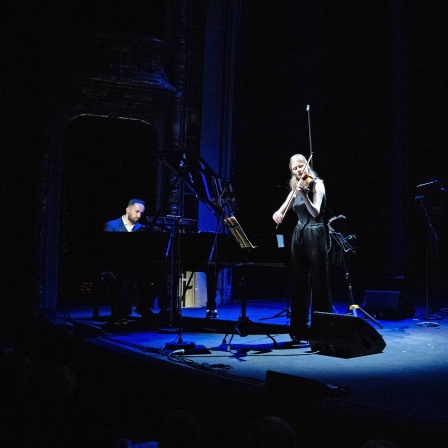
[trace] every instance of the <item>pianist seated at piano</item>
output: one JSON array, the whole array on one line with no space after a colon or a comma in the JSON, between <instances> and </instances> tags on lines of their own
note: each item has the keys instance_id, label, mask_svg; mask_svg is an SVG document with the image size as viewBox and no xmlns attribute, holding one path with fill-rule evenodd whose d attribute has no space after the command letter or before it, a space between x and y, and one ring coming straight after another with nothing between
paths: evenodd
<instances>
[{"instance_id":1,"label":"pianist seated at piano","mask_svg":"<svg viewBox=\"0 0 448 448\"><path fill-rule=\"evenodd\" d=\"M107 259L102 277L108 279L114 279L115 292L111 294L112 320L117 321L126 320L128 316L132 314L132 305L137 304L135 312L145 317L152 313L151 308L154 304L157 293L158 282L154 279L159 278L159 272L155 272L155 269L150 270L146 267L128 257L124 263L121 257L115 255ZM106 222L104 226L104 232L108 233L113 232L140 232L145 230L145 226L139 222L143 217L145 210L145 202L140 199L130 199L125 210L125 214L116 219ZM121 249L108 247L108 252ZM109 240L108 245L115 244ZM109 280L109 290L111 285ZM131 243L128 247L132 248Z\"/></svg>"},{"instance_id":2,"label":"pianist seated at piano","mask_svg":"<svg viewBox=\"0 0 448 448\"><path fill-rule=\"evenodd\" d=\"M293 268L293 293L291 304L290 335L293 341L307 341L310 318L310 300L311 302L311 319L315 311L326 312L332 312L332 302L329 281L327 241L327 235L324 223L324 217L326 205L326 193L323 180L319 178L303 155L295 154L290 158L289 167L291 177L289 183L290 191L285 201L272 217L277 225L281 224L286 213L291 209L297 216L298 220L292 236L291 251L291 260Z\"/></svg>"},{"instance_id":3,"label":"pianist seated at piano","mask_svg":"<svg viewBox=\"0 0 448 448\"><path fill-rule=\"evenodd\" d=\"M104 230L106 232L133 232L138 231L142 229L142 224L139 223L139 221L142 217L145 211L145 202L140 199L131 199L128 204L125 210L125 214L118 218L105 223Z\"/></svg>"}]
</instances>

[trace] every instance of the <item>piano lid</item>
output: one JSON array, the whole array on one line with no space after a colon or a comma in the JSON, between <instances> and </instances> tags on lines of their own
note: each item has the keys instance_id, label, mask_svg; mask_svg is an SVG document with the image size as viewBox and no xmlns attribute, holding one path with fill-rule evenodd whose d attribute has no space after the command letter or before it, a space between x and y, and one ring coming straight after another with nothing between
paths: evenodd
<instances>
[{"instance_id":1,"label":"piano lid","mask_svg":"<svg viewBox=\"0 0 448 448\"><path fill-rule=\"evenodd\" d=\"M226 214L226 208L230 202L233 202L232 191L230 180L218 176L208 164L200 157L187 150L172 150L170 151L162 151L158 153L159 158L187 183L188 186L192 191L217 217L221 217Z\"/></svg>"}]
</instances>

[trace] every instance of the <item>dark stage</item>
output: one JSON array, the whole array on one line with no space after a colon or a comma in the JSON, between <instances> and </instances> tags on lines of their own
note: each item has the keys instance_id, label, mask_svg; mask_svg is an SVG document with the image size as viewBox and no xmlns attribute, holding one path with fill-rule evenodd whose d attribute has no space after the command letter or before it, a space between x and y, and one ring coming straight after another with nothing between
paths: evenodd
<instances>
[{"instance_id":1,"label":"dark stage","mask_svg":"<svg viewBox=\"0 0 448 448\"><path fill-rule=\"evenodd\" d=\"M422 446L447 446L448 401L447 384L448 374L448 321L445 310L427 316L425 303L417 304L414 317L395 320L378 320L378 324L362 317L359 310L357 320L362 320L361 337L365 325L386 342L385 350L368 349L353 357L344 357L337 347L332 356L313 351L310 344L289 345L287 300L248 300L245 314L250 322L238 325L241 332L230 339L235 325L241 315L241 302L219 307L217 320L205 321L205 308L183 308L182 331L180 336L176 327L160 327L156 317L144 319L134 313L126 324L116 325L110 322L110 308L106 305L99 307L99 319L94 318L90 304L69 306L43 319L53 338L61 338L75 351L70 351L75 363L97 373L105 383L127 384L123 405L131 422L125 425L128 439L138 439L152 434L145 416L154 413L153 422L172 407L184 407L195 413L216 441L216 446L227 446L231 443L239 443L248 423L258 414L269 413L283 416L295 424L303 439L303 446L357 446L371 436L388 438L401 447ZM334 305L334 314L345 315L348 306L341 302ZM350 344L356 345L359 340L355 335ZM174 352L185 345L185 353ZM428 321L432 326L421 326ZM275 346L269 335L277 341ZM187 347L190 341L195 347ZM133 393L139 397L136 403Z\"/></svg>"},{"instance_id":2,"label":"dark stage","mask_svg":"<svg viewBox=\"0 0 448 448\"><path fill-rule=\"evenodd\" d=\"M76 373L81 409L76 415L90 440L75 446L100 446L101 435L122 436L134 441L155 440L161 419L172 409L183 408L196 414L212 447L241 446L250 424L259 415L276 414L293 423L302 447L359 447L368 437L390 438L399 447L448 447L448 240L448 194L446 137L448 100L445 86L448 69L445 2L374 2L214 0L53 1L43 2L2 2L2 150L4 254L0 323L8 341L31 356L36 368L55 361L68 365ZM121 272L103 261L104 223L122 216L131 197L145 200L147 218L170 219L186 218L176 244L178 220L171 221L170 243L155 251L152 239L132 246L124 259L125 272L157 266L170 258L172 279L177 255L183 271L206 269L216 253L217 266L280 265L290 263L289 245L270 247L281 235L292 235L297 219L289 211L278 230L272 218L289 193L289 159L295 153L304 154L325 184L325 223L335 218L335 233L356 243L356 262L349 263L357 304L365 290L400 291L416 306L413 317L388 318L347 321L346 285L339 258L330 250L331 287L335 300L334 314L346 322L338 334L347 343L335 348L330 331L341 319L319 329L309 344L290 345L286 309L290 286L283 273L253 275L248 291L242 291L234 273L224 272L215 289L221 296L217 319L206 321L205 302L216 292L214 287L182 312L182 341L195 343L191 351L174 353L179 346L177 330L158 315L145 318L134 313L124 325L110 323L111 303L101 300L98 316L87 293L105 272ZM256 247L268 256L255 260L237 255L221 259L220 237L230 237L231 229L224 228L222 218L230 216L239 222ZM230 338L241 311L241 297L247 297L246 317L256 326ZM377 338L371 349L364 345L368 327ZM213 236L213 252L201 239L209 233ZM335 356L320 352L322 338ZM187 152L202 159L199 165L186 158ZM356 347L360 356L341 356ZM147 231L159 221L147 219ZM288 261L276 259L279 248ZM160 278L157 271L144 279Z\"/></svg>"}]
</instances>

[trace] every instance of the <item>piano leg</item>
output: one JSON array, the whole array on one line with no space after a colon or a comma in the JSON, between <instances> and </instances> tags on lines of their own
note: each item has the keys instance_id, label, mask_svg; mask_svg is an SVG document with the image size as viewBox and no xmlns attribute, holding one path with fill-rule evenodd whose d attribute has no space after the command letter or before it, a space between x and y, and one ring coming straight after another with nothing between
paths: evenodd
<instances>
[{"instance_id":1,"label":"piano leg","mask_svg":"<svg viewBox=\"0 0 448 448\"><path fill-rule=\"evenodd\" d=\"M218 315L216 307L216 296L217 280L219 272L215 267L211 267L206 270L206 287L207 291L206 314L206 319L217 319Z\"/></svg>"}]
</instances>

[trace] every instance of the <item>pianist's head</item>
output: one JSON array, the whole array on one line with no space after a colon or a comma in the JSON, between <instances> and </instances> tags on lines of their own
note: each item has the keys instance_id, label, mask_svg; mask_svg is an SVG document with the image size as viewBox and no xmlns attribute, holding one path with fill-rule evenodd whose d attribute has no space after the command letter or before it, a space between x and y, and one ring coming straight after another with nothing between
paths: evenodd
<instances>
[{"instance_id":1,"label":"pianist's head","mask_svg":"<svg viewBox=\"0 0 448 448\"><path fill-rule=\"evenodd\" d=\"M141 218L145 210L145 203L143 200L139 199L131 199L128 203L126 210L126 216L129 221L133 224L136 224Z\"/></svg>"}]
</instances>

